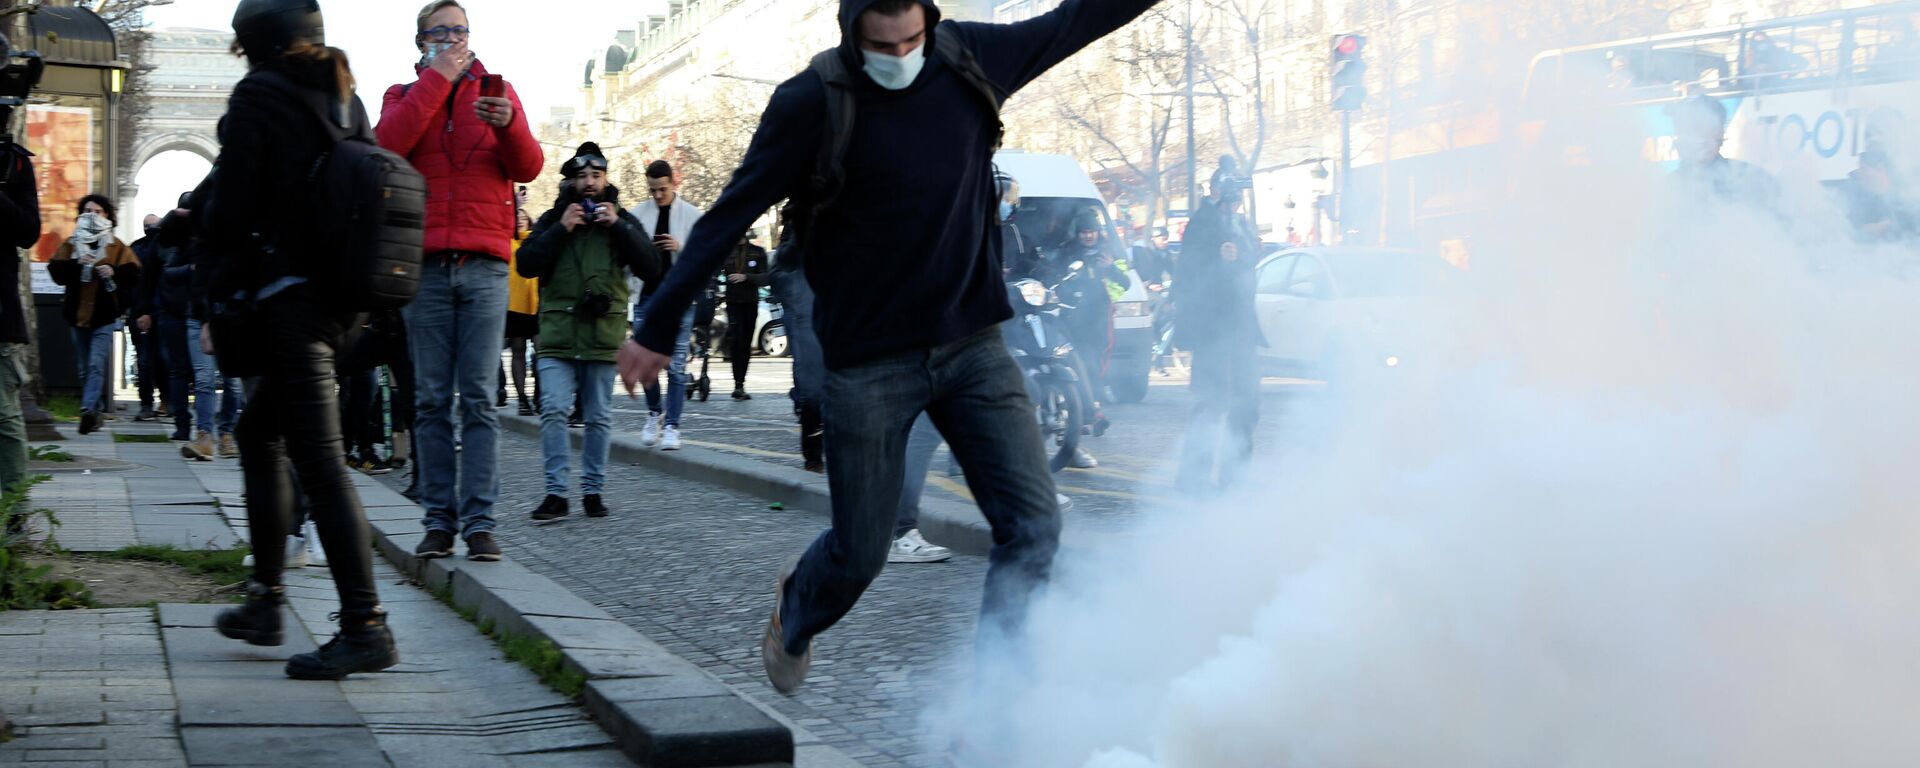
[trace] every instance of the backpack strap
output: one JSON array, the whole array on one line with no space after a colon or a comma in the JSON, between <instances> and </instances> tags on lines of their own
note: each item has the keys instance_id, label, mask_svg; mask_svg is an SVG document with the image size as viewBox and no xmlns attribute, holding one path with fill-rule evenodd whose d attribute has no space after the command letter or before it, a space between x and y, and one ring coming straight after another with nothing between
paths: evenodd
<instances>
[{"instance_id":1,"label":"backpack strap","mask_svg":"<svg viewBox=\"0 0 1920 768\"><path fill-rule=\"evenodd\" d=\"M815 170L810 181L811 203L809 222L833 202L844 184L843 161L852 136L856 111L853 77L838 49L830 49L815 55L809 68L821 79L825 91L827 122L827 134L819 149Z\"/></svg>"}]
</instances>

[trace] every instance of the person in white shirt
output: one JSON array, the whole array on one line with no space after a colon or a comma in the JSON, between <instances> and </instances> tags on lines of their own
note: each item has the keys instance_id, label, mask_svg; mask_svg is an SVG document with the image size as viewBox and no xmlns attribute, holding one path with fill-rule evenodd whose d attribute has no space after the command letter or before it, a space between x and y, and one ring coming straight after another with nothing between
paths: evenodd
<instances>
[{"instance_id":1,"label":"person in white shirt","mask_svg":"<svg viewBox=\"0 0 1920 768\"><path fill-rule=\"evenodd\" d=\"M682 246L701 216L701 211L678 195L680 183L669 163L662 160L650 163L645 173L649 199L638 204L630 211L640 222L648 237L661 252L663 274L670 269ZM686 395L686 371L694 312L690 305L682 317L669 370L664 403L658 379L642 383L650 414L642 433L642 444L648 446L659 445L662 450L677 450L681 447L680 418ZM637 298L632 316L636 332L645 316L656 284L647 284L636 292Z\"/></svg>"}]
</instances>

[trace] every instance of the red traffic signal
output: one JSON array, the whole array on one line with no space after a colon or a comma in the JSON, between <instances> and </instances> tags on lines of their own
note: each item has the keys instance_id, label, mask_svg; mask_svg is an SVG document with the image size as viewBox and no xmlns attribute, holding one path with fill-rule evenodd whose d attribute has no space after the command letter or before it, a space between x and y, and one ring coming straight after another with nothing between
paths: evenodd
<instances>
[{"instance_id":1,"label":"red traffic signal","mask_svg":"<svg viewBox=\"0 0 1920 768\"><path fill-rule=\"evenodd\" d=\"M1366 63L1361 55L1365 47L1366 39L1362 34L1343 34L1333 37L1330 61L1330 83L1332 87L1332 107L1338 111L1358 111L1363 107L1367 97L1365 82Z\"/></svg>"},{"instance_id":2,"label":"red traffic signal","mask_svg":"<svg viewBox=\"0 0 1920 768\"><path fill-rule=\"evenodd\" d=\"M1364 38L1357 35L1341 35L1336 38L1335 50L1338 55L1351 56L1359 52L1364 44Z\"/></svg>"}]
</instances>

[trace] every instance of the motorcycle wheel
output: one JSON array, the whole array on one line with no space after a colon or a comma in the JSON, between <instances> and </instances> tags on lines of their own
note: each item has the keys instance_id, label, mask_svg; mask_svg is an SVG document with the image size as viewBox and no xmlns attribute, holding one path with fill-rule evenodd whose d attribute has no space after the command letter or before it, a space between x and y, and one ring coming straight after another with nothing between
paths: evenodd
<instances>
[{"instance_id":1,"label":"motorcycle wheel","mask_svg":"<svg viewBox=\"0 0 1920 768\"><path fill-rule=\"evenodd\" d=\"M1042 437L1051 453L1049 464L1050 471L1056 473L1071 465L1079 443L1083 426L1087 423L1087 408L1079 396L1076 388L1057 381L1038 382L1038 401L1034 403Z\"/></svg>"}]
</instances>

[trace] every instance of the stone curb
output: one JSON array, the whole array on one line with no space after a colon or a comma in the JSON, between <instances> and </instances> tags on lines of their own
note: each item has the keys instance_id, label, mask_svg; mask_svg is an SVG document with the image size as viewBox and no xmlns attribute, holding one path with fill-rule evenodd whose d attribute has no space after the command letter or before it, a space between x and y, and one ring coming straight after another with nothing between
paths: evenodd
<instances>
[{"instance_id":1,"label":"stone curb","mask_svg":"<svg viewBox=\"0 0 1920 768\"><path fill-rule=\"evenodd\" d=\"M674 452L642 446L637 438L615 434L611 439L610 458L693 481L716 486L782 503L786 507L819 512L831 512L830 494L826 478L795 467L784 466L716 450L690 446ZM927 540L966 554L987 555L992 547L992 531L975 506L927 498L922 502L920 529ZM539 438L539 418L504 414L499 417L502 425L518 434ZM583 438L580 430L569 430L571 442L577 449Z\"/></svg>"},{"instance_id":2,"label":"stone curb","mask_svg":"<svg viewBox=\"0 0 1920 768\"><path fill-rule=\"evenodd\" d=\"M559 649L568 668L586 676L585 706L625 753L641 765L662 768L702 768L708 766L791 765L795 752L793 733L706 671L670 652L601 609L554 582L510 560L483 564L453 558L422 560L412 552L423 536L417 505L377 481L356 474L355 481L368 512L377 550L399 570L432 589L450 589L455 604L473 610L505 632L548 640Z\"/></svg>"}]
</instances>

